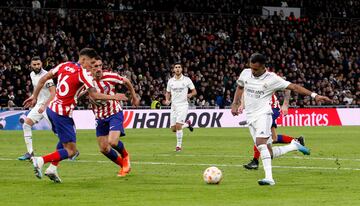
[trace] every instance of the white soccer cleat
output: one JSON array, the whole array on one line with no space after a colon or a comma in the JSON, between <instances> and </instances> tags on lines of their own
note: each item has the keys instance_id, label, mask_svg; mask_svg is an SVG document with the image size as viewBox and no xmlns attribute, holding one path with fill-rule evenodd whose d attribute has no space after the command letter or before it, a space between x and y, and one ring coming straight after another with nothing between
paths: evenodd
<instances>
[{"instance_id":1,"label":"white soccer cleat","mask_svg":"<svg viewBox=\"0 0 360 206\"><path fill-rule=\"evenodd\" d=\"M45 174L45 176L49 177L49 179L55 183L61 183L62 181L58 174L57 170L52 170L54 169L47 168L44 174Z\"/></svg>"},{"instance_id":2,"label":"white soccer cleat","mask_svg":"<svg viewBox=\"0 0 360 206\"><path fill-rule=\"evenodd\" d=\"M35 175L37 178L41 179L42 177L42 168L44 164L44 161L42 157L32 157L31 160L33 164Z\"/></svg>"},{"instance_id":3,"label":"white soccer cleat","mask_svg":"<svg viewBox=\"0 0 360 206\"><path fill-rule=\"evenodd\" d=\"M263 178L265 179L258 180L258 184L262 186L267 186L267 185L271 186L275 185L275 181L273 179L269 179Z\"/></svg>"}]
</instances>

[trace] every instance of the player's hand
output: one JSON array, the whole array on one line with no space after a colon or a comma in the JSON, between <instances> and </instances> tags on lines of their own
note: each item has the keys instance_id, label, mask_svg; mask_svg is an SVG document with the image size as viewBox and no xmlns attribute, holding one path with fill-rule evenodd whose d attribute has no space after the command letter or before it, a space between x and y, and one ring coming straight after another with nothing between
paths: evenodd
<instances>
[{"instance_id":1,"label":"player's hand","mask_svg":"<svg viewBox=\"0 0 360 206\"><path fill-rule=\"evenodd\" d=\"M239 110L240 106L239 104L234 104L234 102L231 106L231 112L233 116L236 116L240 114Z\"/></svg>"},{"instance_id":2,"label":"player's hand","mask_svg":"<svg viewBox=\"0 0 360 206\"><path fill-rule=\"evenodd\" d=\"M23 102L24 109L25 108L34 107L37 101L37 99L33 96L31 96Z\"/></svg>"},{"instance_id":3,"label":"player's hand","mask_svg":"<svg viewBox=\"0 0 360 206\"><path fill-rule=\"evenodd\" d=\"M165 100L164 104L166 105L170 105L171 102L169 100Z\"/></svg>"},{"instance_id":4,"label":"player's hand","mask_svg":"<svg viewBox=\"0 0 360 206\"><path fill-rule=\"evenodd\" d=\"M45 106L43 103L38 110L38 114L39 112L40 114L44 112L45 110Z\"/></svg>"},{"instance_id":5,"label":"player's hand","mask_svg":"<svg viewBox=\"0 0 360 206\"><path fill-rule=\"evenodd\" d=\"M282 105L281 110L281 114L282 112L283 116L286 116L288 113L288 106L286 106Z\"/></svg>"},{"instance_id":6,"label":"player's hand","mask_svg":"<svg viewBox=\"0 0 360 206\"><path fill-rule=\"evenodd\" d=\"M115 100L120 101L126 101L129 99L124 95L126 94L118 93L116 94L115 95Z\"/></svg>"},{"instance_id":7,"label":"player's hand","mask_svg":"<svg viewBox=\"0 0 360 206\"><path fill-rule=\"evenodd\" d=\"M133 96L135 97L132 97L132 102L131 100L132 104L132 105L137 106L141 105L140 104L140 100L137 96Z\"/></svg>"},{"instance_id":8,"label":"player's hand","mask_svg":"<svg viewBox=\"0 0 360 206\"><path fill-rule=\"evenodd\" d=\"M239 114L242 114L244 109L244 105L241 104L238 109Z\"/></svg>"},{"instance_id":9,"label":"player's hand","mask_svg":"<svg viewBox=\"0 0 360 206\"><path fill-rule=\"evenodd\" d=\"M332 103L332 100L330 99L326 96L318 95L315 96L315 101L318 103L327 102L328 103Z\"/></svg>"}]
</instances>

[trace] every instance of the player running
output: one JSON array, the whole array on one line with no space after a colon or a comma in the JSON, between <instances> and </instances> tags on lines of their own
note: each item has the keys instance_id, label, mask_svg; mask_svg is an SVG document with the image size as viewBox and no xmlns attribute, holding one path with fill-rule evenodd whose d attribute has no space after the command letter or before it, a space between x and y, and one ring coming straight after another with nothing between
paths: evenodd
<instances>
[{"instance_id":1,"label":"player running","mask_svg":"<svg viewBox=\"0 0 360 206\"><path fill-rule=\"evenodd\" d=\"M30 111L25 119L23 126L23 130L24 138L27 150L27 152L22 156L17 159L21 160L30 160L31 157L34 156L34 153L32 141L32 126L40 121L44 118L48 121L45 110L55 95L55 86L53 80L49 78L45 83L43 87L42 87L38 96L36 105ZM42 68L42 62L39 56L34 56L31 60L30 66L33 70L30 74L31 79L34 89L38 84L40 78L47 74L47 71Z\"/></svg>"},{"instance_id":2,"label":"player running","mask_svg":"<svg viewBox=\"0 0 360 206\"><path fill-rule=\"evenodd\" d=\"M182 149L183 128L188 128L192 133L193 129L190 120L185 121L188 111L188 100L197 94L195 87L193 83L190 78L183 75L182 72L182 66L180 63L174 64L174 70L175 76L168 80L165 98L165 105L169 105L171 103L170 125L173 132L176 132L177 142L175 151L180 152ZM191 91L191 93L188 93L189 88ZM169 100L171 96L171 101Z\"/></svg>"},{"instance_id":3,"label":"player running","mask_svg":"<svg viewBox=\"0 0 360 206\"><path fill-rule=\"evenodd\" d=\"M328 97L319 95L308 90L303 87L296 84L292 84L273 73L265 70L266 57L258 53L254 53L250 59L250 69L243 69L237 82L238 85L234 95L234 99L231 111L234 116L238 115L242 112L239 108L242 95L244 91L245 110L250 132L254 142L259 150L265 173L265 178L258 181L258 185L274 185L275 183L272 174L272 168L271 157L275 158L295 149L297 149L305 153L309 152L306 148L296 141L292 141L290 145L276 147L272 147L271 143L272 141L271 137L272 111L270 103L272 95L275 91L280 90L288 89L303 95L310 95L317 102L332 102Z\"/></svg>"},{"instance_id":4,"label":"player running","mask_svg":"<svg viewBox=\"0 0 360 206\"><path fill-rule=\"evenodd\" d=\"M273 144L280 143L291 143L294 139L300 143L301 145L305 146L304 141L304 137L302 136L295 138L287 135L281 134L277 134L276 129L277 127L276 120L280 115L280 111L285 117L288 113L288 108L291 90L285 90L284 100L283 104L280 109L280 104L275 94L272 95L271 101L271 105L273 113L272 116L272 120L271 131ZM254 154L253 158L248 164L242 165L247 169L258 169L260 153L257 148L255 144L253 148ZM242 100L240 108L244 109L243 102ZM310 153L306 153L307 156Z\"/></svg>"},{"instance_id":5,"label":"player running","mask_svg":"<svg viewBox=\"0 0 360 206\"><path fill-rule=\"evenodd\" d=\"M32 160L36 177L42 178L42 168L44 164L51 163L49 167L46 169L45 174L47 176L53 181L57 183L62 182L57 172L57 166L60 161L69 157L73 157L76 153L76 131L72 115L74 109L77 103L77 97L83 84L88 91L90 97L95 100L121 100L124 96L120 94L111 95L107 95L96 92L91 78L87 73L85 68L91 68L95 61L97 54L95 50L90 48L85 48L80 51L78 62L67 62L60 64L50 71L40 79L31 97L24 101L24 106L27 107L35 105L36 103L41 89L47 80L57 77L58 81L55 98L51 101L49 107L45 110L51 123L53 132L58 136L59 142L57 145L57 151L40 157L32 157L31 160Z\"/></svg>"},{"instance_id":6,"label":"player running","mask_svg":"<svg viewBox=\"0 0 360 206\"><path fill-rule=\"evenodd\" d=\"M92 104L92 108L97 122L96 133L98 144L101 152L108 158L116 164L120 166L120 171L118 172L118 176L125 176L131 171L130 160L130 156L123 143L119 138L121 136L125 136L123 125L124 118L120 102L113 100L94 101L90 99ZM112 72L105 72L102 70L103 64L101 58L97 57L91 73L94 85L97 91L104 94L113 95L115 94L116 87L120 84L124 84L130 92L132 99L132 104L137 107L140 103L140 102L130 81L126 78Z\"/></svg>"}]
</instances>

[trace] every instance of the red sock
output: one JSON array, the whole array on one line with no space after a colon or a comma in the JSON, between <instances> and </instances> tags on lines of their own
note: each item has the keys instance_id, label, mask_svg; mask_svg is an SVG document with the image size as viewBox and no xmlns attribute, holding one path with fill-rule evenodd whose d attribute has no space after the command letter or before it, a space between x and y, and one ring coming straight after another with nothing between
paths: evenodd
<instances>
[{"instance_id":1,"label":"red sock","mask_svg":"<svg viewBox=\"0 0 360 206\"><path fill-rule=\"evenodd\" d=\"M116 164L117 164L121 167L122 167L122 163L123 159L119 156L121 155L119 155L116 160Z\"/></svg>"},{"instance_id":2,"label":"red sock","mask_svg":"<svg viewBox=\"0 0 360 206\"><path fill-rule=\"evenodd\" d=\"M128 156L128 153L126 149L124 148L122 151L121 156L124 157Z\"/></svg>"},{"instance_id":3,"label":"red sock","mask_svg":"<svg viewBox=\"0 0 360 206\"><path fill-rule=\"evenodd\" d=\"M59 162L61 159L60 153L57 151L52 153L51 153L47 155L41 157L44 159L44 164L50 162Z\"/></svg>"},{"instance_id":4,"label":"red sock","mask_svg":"<svg viewBox=\"0 0 360 206\"><path fill-rule=\"evenodd\" d=\"M55 162L50 163L55 166L58 166L59 165L59 161L55 161Z\"/></svg>"},{"instance_id":5,"label":"red sock","mask_svg":"<svg viewBox=\"0 0 360 206\"><path fill-rule=\"evenodd\" d=\"M253 148L254 152L254 159L259 159L260 155L260 153L257 148L255 144Z\"/></svg>"},{"instance_id":6,"label":"red sock","mask_svg":"<svg viewBox=\"0 0 360 206\"><path fill-rule=\"evenodd\" d=\"M282 136L281 141L282 139L281 143L291 143L291 142L294 138L290 136L284 135L280 135ZM279 135L277 136L279 137ZM279 140L279 138L277 139Z\"/></svg>"}]
</instances>

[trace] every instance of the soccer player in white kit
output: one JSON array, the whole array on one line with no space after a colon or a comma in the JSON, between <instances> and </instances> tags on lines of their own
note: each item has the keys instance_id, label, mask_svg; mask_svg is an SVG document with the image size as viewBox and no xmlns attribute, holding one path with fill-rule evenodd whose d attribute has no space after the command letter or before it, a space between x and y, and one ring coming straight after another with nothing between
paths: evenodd
<instances>
[{"instance_id":1,"label":"soccer player in white kit","mask_svg":"<svg viewBox=\"0 0 360 206\"><path fill-rule=\"evenodd\" d=\"M197 94L195 87L193 83L190 78L183 75L182 72L182 66L180 63L176 63L173 67L175 75L168 81L167 86L165 98L166 98L165 103L167 105L171 104L170 125L173 132L176 132L177 143L175 151L180 152L182 149L183 128L188 128L192 133L193 129L190 120L185 121L188 113L188 99L189 99ZM190 88L191 92L189 94L188 91ZM169 100L171 96L171 101Z\"/></svg>"},{"instance_id":2,"label":"soccer player in white kit","mask_svg":"<svg viewBox=\"0 0 360 206\"><path fill-rule=\"evenodd\" d=\"M292 141L292 143L286 146L272 147L271 142L272 142L271 133L272 117L271 100L273 92L280 90L288 89L303 95L308 95L315 99L316 102L332 102L328 97L319 95L306 89L303 87L289 82L276 75L275 73L269 72L265 70L266 57L258 53L254 53L250 59L250 69L243 69L237 82L238 85L235 93L231 111L234 116L239 114L242 112L239 108L243 91L244 93L245 111L250 132L254 142L259 150L265 173L265 178L258 181L258 185L274 185L275 183L272 174L272 157L275 158L280 156L286 153L297 149L303 152L308 152L306 148L296 141Z\"/></svg>"},{"instance_id":3,"label":"soccer player in white kit","mask_svg":"<svg viewBox=\"0 0 360 206\"><path fill-rule=\"evenodd\" d=\"M52 79L45 82L45 84L41 90L37 99L37 103L31 110L28 114L24 122L23 127L24 138L27 149L27 153L17 159L21 160L28 160L34 155L32 141L32 126L37 123L44 118L48 120L45 110L55 95L55 87L54 83ZM33 87L36 88L40 78L48 73L42 67L42 62L39 56L35 56L31 59L31 63L30 65L33 71L30 74L31 79Z\"/></svg>"}]
</instances>

